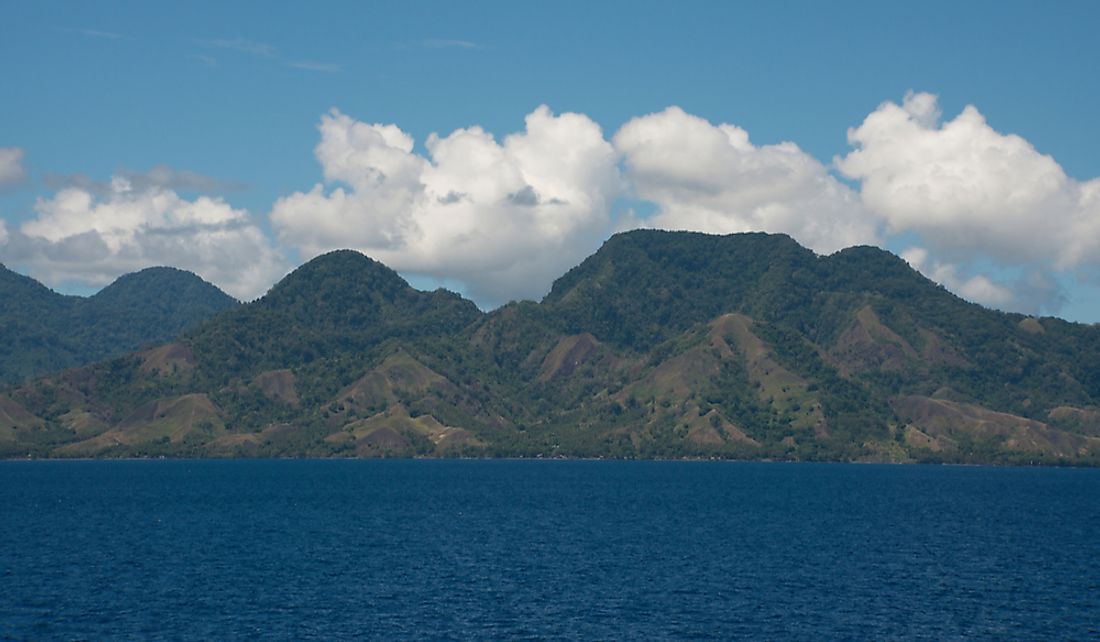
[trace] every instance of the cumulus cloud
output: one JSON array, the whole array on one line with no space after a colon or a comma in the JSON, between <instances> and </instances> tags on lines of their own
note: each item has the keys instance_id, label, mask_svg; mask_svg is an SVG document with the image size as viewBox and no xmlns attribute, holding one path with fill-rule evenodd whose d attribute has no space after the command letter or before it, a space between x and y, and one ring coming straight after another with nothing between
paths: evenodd
<instances>
[{"instance_id":1,"label":"cumulus cloud","mask_svg":"<svg viewBox=\"0 0 1100 642\"><path fill-rule=\"evenodd\" d=\"M356 248L398 270L464 283L470 296L486 306L517 298L537 297L546 292L552 280L592 251L608 233L611 201L622 191L616 153L595 123L585 115L570 113L555 115L545 105L528 114L524 131L509 135L501 142L479 127L459 129L446 136L430 135L426 142L427 155L414 152L414 140L395 125L362 123L336 110L322 117L319 127L321 139L314 151L327 183L277 200L270 216L281 240L300 249L304 259L334 248Z\"/></svg>"},{"instance_id":2,"label":"cumulus cloud","mask_svg":"<svg viewBox=\"0 0 1100 642\"><path fill-rule=\"evenodd\" d=\"M1003 308L1027 312L1057 311L1067 299L1053 272L1100 267L1100 178L1082 182L1069 178L1059 164L1018 135L1000 133L991 127L975 106L968 106L952 120L942 122L936 95L910 92L901 103L884 102L857 127L849 130L847 139L857 149L834 162L841 174L860 181L863 203L884 219L890 233L917 233L925 246L924 259L913 264L922 272L969 299ZM1023 273L1012 285L995 284L986 277L958 278L957 269L985 261Z\"/></svg>"},{"instance_id":3,"label":"cumulus cloud","mask_svg":"<svg viewBox=\"0 0 1100 642\"><path fill-rule=\"evenodd\" d=\"M857 244L878 243L877 220L861 206L859 195L829 174L827 168L793 143L757 146L751 143L747 131L729 124L714 125L673 106L661 112L629 120L614 137L614 144L624 157L627 175L639 197L657 204L658 212L642 222L648 226L724 234L750 231L783 232L816 251L826 253Z\"/></svg>"},{"instance_id":4,"label":"cumulus cloud","mask_svg":"<svg viewBox=\"0 0 1100 642\"><path fill-rule=\"evenodd\" d=\"M958 266L933 259L926 248L912 247L902 252L901 257L912 267L936 282L970 300L989 306L1000 307L1013 300L1013 293L1004 286L995 283L985 275L978 275L967 278L960 276Z\"/></svg>"},{"instance_id":5,"label":"cumulus cloud","mask_svg":"<svg viewBox=\"0 0 1100 642\"><path fill-rule=\"evenodd\" d=\"M639 220L629 217L625 224L720 233L751 231L784 232L822 254L856 244L881 244L904 233L922 245L907 251L906 257L915 268L964 297L991 306L1025 312L1056 311L1067 301L1057 273L1073 269L1087 273L1100 265L1100 178L1082 182L1070 178L1051 157L1040 153L1022 137L996 132L973 105L945 123L936 95L910 92L900 104L884 102L858 127L849 130L850 154L834 159L834 169L844 177L859 181L859 192L836 179L827 167L791 143L755 146L744 129L728 124L714 124L674 107L628 121L613 138L636 196L657 205L656 214Z\"/></svg>"},{"instance_id":6,"label":"cumulus cloud","mask_svg":"<svg viewBox=\"0 0 1100 642\"><path fill-rule=\"evenodd\" d=\"M853 150L827 167L790 142L755 146L744 129L728 124L714 124L675 107L629 120L609 141L595 122L580 113L553 114L545 105L528 114L524 129L500 139L476 126L426 138L423 152L398 125L362 122L335 110L321 117L315 154L324 182L276 200L269 215L273 230L305 260L335 248L355 248L405 273L459 285L486 308L514 298L538 298L553 280L593 251L612 230L640 226L722 233L758 231L787 233L819 253L900 238L917 245L903 254L915 268L966 298L992 306L1021 311L1056 311L1066 299L1059 278L1095 278L1100 261L1100 178L1074 181L1056 162L1020 137L995 131L972 105L945 122L936 95L910 92L901 103L884 102L848 133ZM36 203L36 217L17 228L0 225L5 254L45 280L104 283L123 272L159 263L192 269L243 299L259 294L282 273L282 261L247 213L208 195L239 187L193 173L159 166L147 172L121 172L107 185L79 176L48 179L57 193ZM21 148L0 148L0 185L25 180ZM611 220L612 203L626 194L655 205L655 213ZM271 46L235 38L209 45L282 61ZM829 172L858 183L858 191Z\"/></svg>"},{"instance_id":7,"label":"cumulus cloud","mask_svg":"<svg viewBox=\"0 0 1100 642\"><path fill-rule=\"evenodd\" d=\"M4 148L0 148L0 187L9 186L21 183L26 179L26 172L23 164L24 150L18 147L8 147Z\"/></svg>"},{"instance_id":8,"label":"cumulus cloud","mask_svg":"<svg viewBox=\"0 0 1100 642\"><path fill-rule=\"evenodd\" d=\"M125 177L116 177L106 194L99 195L79 187L65 187L51 197L37 199L34 208L36 215L10 234L5 252L13 261L28 268L32 275L48 283L80 282L96 286L105 285L122 274L155 265L168 265L193 271L241 300L260 296L284 271L283 261L245 211L232 208L221 199L204 196L187 201L173 191L150 183L138 189Z\"/></svg>"},{"instance_id":9,"label":"cumulus cloud","mask_svg":"<svg viewBox=\"0 0 1100 642\"><path fill-rule=\"evenodd\" d=\"M834 162L845 176L861 181L864 203L885 218L892 232L917 232L935 252L956 260L982 255L1006 265L1046 264L1060 270L1085 264L1100 264L1100 178L1083 183L1069 178L1054 158L1040 153L1024 138L995 131L976 108L968 105L956 118L941 124L936 97L927 93L909 94L901 104L885 102L848 134L849 142L858 148Z\"/></svg>"},{"instance_id":10,"label":"cumulus cloud","mask_svg":"<svg viewBox=\"0 0 1100 642\"><path fill-rule=\"evenodd\" d=\"M985 274L964 275L968 270L955 264L933 258L927 249L920 247L912 247L902 252L901 257L922 274L968 300L991 307L1010 310L1028 314L1039 314L1045 312L1057 312L1067 303L1068 298L1064 289L1054 274L1040 267L1026 268L1017 278L996 281Z\"/></svg>"},{"instance_id":11,"label":"cumulus cloud","mask_svg":"<svg viewBox=\"0 0 1100 642\"><path fill-rule=\"evenodd\" d=\"M555 277L590 253L611 230L641 226L720 233L755 231L787 233L821 254L857 244L881 245L896 234L910 234L921 246L906 256L917 269L966 298L1003 309L1056 311L1065 300L1057 272L1100 264L1100 179L1079 183L1021 138L993 131L973 106L945 124L935 95L910 93L901 104L884 103L848 134L854 151L834 161L834 170L860 183L860 192L834 177L829 168L790 142L755 146L744 129L728 124L714 124L675 107L629 120L608 142L596 124L582 114L555 115L543 106L528 115L525 130L499 141L477 126L427 138L425 154L414 151L415 141L396 125L360 122L335 110L320 119L320 141L314 150L326 181L276 201L270 218L282 241L300 249L303 259L340 246L357 248L401 271L459 283L483 305L542 294ZM610 221L611 202L626 193L656 205L656 213L640 217L630 213Z\"/></svg>"}]
</instances>

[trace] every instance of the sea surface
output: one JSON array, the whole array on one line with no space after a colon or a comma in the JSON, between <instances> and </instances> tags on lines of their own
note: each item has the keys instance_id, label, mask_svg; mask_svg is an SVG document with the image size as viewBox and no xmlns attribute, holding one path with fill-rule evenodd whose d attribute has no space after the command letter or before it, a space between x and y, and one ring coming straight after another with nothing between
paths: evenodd
<instances>
[{"instance_id":1,"label":"sea surface","mask_svg":"<svg viewBox=\"0 0 1100 642\"><path fill-rule=\"evenodd\" d=\"M0 639L173 640L278 639L311 640L732 639L1020 639L1025 640L1100 639L1100 470L1076 469L706 462L489 461L160 461L0 462Z\"/></svg>"}]
</instances>

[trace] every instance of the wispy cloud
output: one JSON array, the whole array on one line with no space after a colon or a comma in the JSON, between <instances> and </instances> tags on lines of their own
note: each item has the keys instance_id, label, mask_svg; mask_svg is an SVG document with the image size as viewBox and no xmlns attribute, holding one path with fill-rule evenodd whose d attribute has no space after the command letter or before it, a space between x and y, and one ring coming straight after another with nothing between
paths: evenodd
<instances>
[{"instance_id":1,"label":"wispy cloud","mask_svg":"<svg viewBox=\"0 0 1100 642\"><path fill-rule=\"evenodd\" d=\"M242 53L257 58L271 61L286 67L311 71L334 73L341 71L340 64L307 60L289 60L283 57L277 48L270 44L241 37L228 38L206 39L197 41L203 46ZM217 61L214 57L196 55L195 58L213 66L217 65Z\"/></svg>"},{"instance_id":2,"label":"wispy cloud","mask_svg":"<svg viewBox=\"0 0 1100 642\"><path fill-rule=\"evenodd\" d=\"M112 40L118 40L126 38L122 34L106 31L83 28L77 28L75 29L62 29L64 31L81 35L85 37Z\"/></svg>"},{"instance_id":3,"label":"wispy cloud","mask_svg":"<svg viewBox=\"0 0 1100 642\"><path fill-rule=\"evenodd\" d=\"M241 37L226 39L212 39L199 41L206 46L235 51L263 58L274 59L278 59L278 50L273 46L269 44L256 41Z\"/></svg>"},{"instance_id":4,"label":"wispy cloud","mask_svg":"<svg viewBox=\"0 0 1100 642\"><path fill-rule=\"evenodd\" d=\"M341 66L337 64L308 61L298 61L285 63L290 67L303 70L333 73L341 71Z\"/></svg>"},{"instance_id":5,"label":"wispy cloud","mask_svg":"<svg viewBox=\"0 0 1100 642\"><path fill-rule=\"evenodd\" d=\"M189 57L198 61L210 67L218 67L218 61L216 57L208 55L202 54L196 54Z\"/></svg>"},{"instance_id":6,"label":"wispy cloud","mask_svg":"<svg viewBox=\"0 0 1100 642\"><path fill-rule=\"evenodd\" d=\"M187 170L179 170L163 165L158 165L145 172L122 170L116 172L111 182L97 181L83 174L62 175L58 174L47 174L43 180L47 187L54 190L69 188L76 188L98 196L104 196L118 190L118 180L124 180L129 190L144 192L154 189L162 189L176 191L190 191L206 193L219 193L243 191L250 189L249 185L241 182L211 177Z\"/></svg>"},{"instance_id":7,"label":"wispy cloud","mask_svg":"<svg viewBox=\"0 0 1100 642\"><path fill-rule=\"evenodd\" d=\"M477 43L470 41L455 39L426 39L415 42L415 44L421 47L435 49L445 49L449 48L466 49L470 50L475 49L483 49L484 47Z\"/></svg>"}]
</instances>

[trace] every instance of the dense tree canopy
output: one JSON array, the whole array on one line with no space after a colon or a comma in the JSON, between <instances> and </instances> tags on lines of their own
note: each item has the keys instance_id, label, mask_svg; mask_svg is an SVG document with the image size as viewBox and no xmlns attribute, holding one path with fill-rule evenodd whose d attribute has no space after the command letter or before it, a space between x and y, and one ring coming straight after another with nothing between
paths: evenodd
<instances>
[{"instance_id":1,"label":"dense tree canopy","mask_svg":"<svg viewBox=\"0 0 1100 642\"><path fill-rule=\"evenodd\" d=\"M652 457L704 456L879 461L1098 462L1100 441L1100 330L1091 326L996 312L965 302L921 276L895 255L863 246L820 257L783 235L730 235L637 231L616 235L592 256L558 280L544 301L511 303L487 315L454 293L414 291L394 271L353 251L332 252L303 265L259 300L219 315L185 333L177 343L39 380L0 396L0 451L13 455L367 456L460 455ZM108 287L97 304L100 310L152 302ZM27 305L75 305L23 282Z\"/></svg>"}]
</instances>

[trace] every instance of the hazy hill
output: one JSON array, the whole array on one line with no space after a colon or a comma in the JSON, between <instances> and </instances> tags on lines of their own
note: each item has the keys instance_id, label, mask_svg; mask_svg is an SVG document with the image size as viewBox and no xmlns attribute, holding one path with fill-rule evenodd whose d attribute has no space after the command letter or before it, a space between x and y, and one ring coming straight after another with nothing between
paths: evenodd
<instances>
[{"instance_id":1,"label":"hazy hill","mask_svg":"<svg viewBox=\"0 0 1100 642\"><path fill-rule=\"evenodd\" d=\"M123 276L91 297L64 296L52 291L36 281L0 266L0 382L15 382L62 369L83 365L130 352L140 347L165 341L220 311L238 305L235 300L192 273L168 267L151 268Z\"/></svg>"},{"instance_id":2,"label":"hazy hill","mask_svg":"<svg viewBox=\"0 0 1100 642\"><path fill-rule=\"evenodd\" d=\"M783 235L729 235L637 231L614 236L595 254L558 280L544 301L512 303L486 315L454 293L415 291L389 269L353 251L320 256L289 275L264 298L215 317L175 343L36 381L0 395L0 451L10 456L411 456L415 455L667 457L704 456L827 460L1100 463L1100 330L1094 327L996 312L963 301L927 280L889 252L861 246L820 258Z\"/></svg>"}]
</instances>

